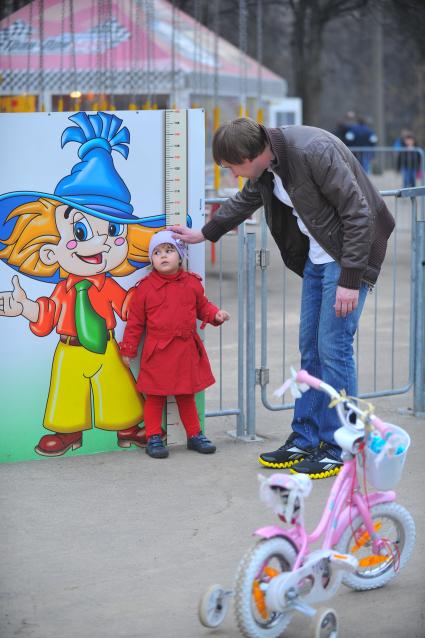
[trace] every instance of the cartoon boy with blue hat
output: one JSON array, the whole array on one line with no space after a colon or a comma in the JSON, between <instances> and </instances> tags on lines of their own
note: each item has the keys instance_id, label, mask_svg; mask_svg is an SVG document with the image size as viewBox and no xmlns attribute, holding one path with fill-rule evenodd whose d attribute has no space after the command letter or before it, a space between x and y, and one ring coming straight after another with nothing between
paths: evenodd
<instances>
[{"instance_id":1,"label":"cartoon boy with blue hat","mask_svg":"<svg viewBox=\"0 0 425 638\"><path fill-rule=\"evenodd\" d=\"M8 236L0 239L0 258L16 270L32 277L57 283L51 295L33 300L28 298L16 275L12 278L13 291L0 293L0 315L9 317L22 316L28 319L31 331L38 336L46 336L55 329L59 336L52 367L51 379L43 426L52 433L42 436L35 450L43 456L59 456L82 445L84 431L91 429L93 423L98 428L117 432L118 446L145 445L145 432L138 425L143 418L143 404L130 371L123 365L114 334L116 323L115 312L122 320L126 320L134 289L125 291L112 277L125 276L149 263L148 248L151 235L164 225L164 216L141 219L134 215L127 187L114 166L112 151L117 151L127 159L130 133L117 116L100 112L92 115L80 112L69 117L77 126L70 126L62 133L62 147L69 142L80 143L78 154L80 160L57 185L53 194L31 191L12 192L0 196L0 212Z\"/></svg>"}]
</instances>

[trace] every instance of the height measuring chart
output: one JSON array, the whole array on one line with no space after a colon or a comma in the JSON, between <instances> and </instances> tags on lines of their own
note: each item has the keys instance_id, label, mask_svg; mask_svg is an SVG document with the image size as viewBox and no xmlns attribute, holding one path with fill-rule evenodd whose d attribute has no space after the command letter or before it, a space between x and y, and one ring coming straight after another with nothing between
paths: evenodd
<instances>
[{"instance_id":1,"label":"height measuring chart","mask_svg":"<svg viewBox=\"0 0 425 638\"><path fill-rule=\"evenodd\" d=\"M166 220L167 226L178 224L182 225L186 225L186 217L188 210L188 168L187 164L188 152L188 142L187 135L188 131L187 122L187 110L167 110L165 113L165 204Z\"/></svg>"},{"instance_id":2,"label":"height measuring chart","mask_svg":"<svg viewBox=\"0 0 425 638\"><path fill-rule=\"evenodd\" d=\"M188 206L188 186L187 147L188 143L187 110L166 110L165 115L165 203L166 225L186 225ZM173 442L181 434L178 429L172 427L178 425L180 421L175 397L169 396L167 400L166 414L167 436L169 442Z\"/></svg>"}]
</instances>

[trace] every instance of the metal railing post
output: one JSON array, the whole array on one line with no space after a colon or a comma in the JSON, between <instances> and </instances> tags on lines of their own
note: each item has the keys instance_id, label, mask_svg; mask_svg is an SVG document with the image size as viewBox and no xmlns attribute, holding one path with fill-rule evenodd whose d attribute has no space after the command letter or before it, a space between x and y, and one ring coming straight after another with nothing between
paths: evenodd
<instances>
[{"instance_id":1,"label":"metal railing post","mask_svg":"<svg viewBox=\"0 0 425 638\"><path fill-rule=\"evenodd\" d=\"M245 433L244 391L244 347L245 325L245 310L244 306L245 290L244 263L244 254L245 232L244 226L240 226L238 233L238 272L237 276L238 282L238 370L238 406L239 412L237 416L236 427L236 437L242 437Z\"/></svg>"},{"instance_id":2,"label":"metal railing post","mask_svg":"<svg viewBox=\"0 0 425 638\"><path fill-rule=\"evenodd\" d=\"M205 417L228 416L235 415L237 419L236 424L236 430L229 431L229 434L238 438L243 438L245 434L244 393L244 374L245 370L244 361L244 343L245 327L244 323L245 305L244 250L245 236L243 227L241 227L238 237L238 302L238 339L237 380L237 391L238 403L236 408L223 409L221 391L220 389L220 403L219 410L205 411ZM205 199L205 204L209 205L214 204L221 204L227 201L228 197L214 197ZM222 383L222 368L221 364L222 348L222 342L220 337L220 386ZM220 278L222 265L221 258L221 251L222 247L220 244Z\"/></svg>"},{"instance_id":3,"label":"metal railing post","mask_svg":"<svg viewBox=\"0 0 425 638\"><path fill-rule=\"evenodd\" d=\"M423 210L423 206L417 206L417 198L412 198L412 222L414 230L414 246L415 262L414 266L415 270L414 281L415 290L414 292L415 306L414 310L415 314L414 348L415 358L414 387L413 407L415 415L421 415L425 413L425 308L425 278L424 274L425 264L425 220ZM418 213L420 209L420 217L418 220Z\"/></svg>"},{"instance_id":4,"label":"metal railing post","mask_svg":"<svg viewBox=\"0 0 425 638\"><path fill-rule=\"evenodd\" d=\"M255 247L256 237L255 233L247 233L246 238L246 252L247 256L246 263L247 287L246 294L246 437L255 440L255 391L256 387L255 370L255 283L255 274L256 266Z\"/></svg>"}]
</instances>

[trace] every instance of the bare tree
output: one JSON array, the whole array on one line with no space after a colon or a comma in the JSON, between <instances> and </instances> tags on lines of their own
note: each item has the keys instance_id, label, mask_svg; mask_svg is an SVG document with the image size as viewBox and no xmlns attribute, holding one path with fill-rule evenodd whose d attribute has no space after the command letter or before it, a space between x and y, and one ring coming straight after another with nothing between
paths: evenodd
<instances>
[{"instance_id":1,"label":"bare tree","mask_svg":"<svg viewBox=\"0 0 425 638\"><path fill-rule=\"evenodd\" d=\"M287 0L287 4L292 14L292 29L291 44L294 73L294 84L295 94L303 99L303 119L306 124L315 125L320 125L320 108L322 89L322 72L323 38L325 29L329 23L345 15L353 14L365 8L370 0Z\"/></svg>"},{"instance_id":2,"label":"bare tree","mask_svg":"<svg viewBox=\"0 0 425 638\"><path fill-rule=\"evenodd\" d=\"M264 51L264 56L271 68L281 74L284 66L282 57L288 54L288 43L292 54L293 93L303 99L303 117L306 124L320 124L320 106L322 87L322 72L321 67L323 52L323 38L326 27L331 22L364 9L373 0L262 0L264 12L264 30L267 34L266 46L269 49ZM221 0L222 34L236 44L238 43L238 13L240 6L240 0ZM246 7L248 14L248 28L252 32L255 24L258 0L246 0ZM204 0L175 0L183 10L193 13L193 7ZM255 43L255 38L249 37L250 54L255 56L256 52L251 43ZM287 40L285 35L289 30L289 36Z\"/></svg>"},{"instance_id":3,"label":"bare tree","mask_svg":"<svg viewBox=\"0 0 425 638\"><path fill-rule=\"evenodd\" d=\"M424 36L425 30L425 4L424 0L390 0L396 19L404 31L406 35L413 40L417 48L419 54L423 63L425 60L425 40Z\"/></svg>"}]
</instances>

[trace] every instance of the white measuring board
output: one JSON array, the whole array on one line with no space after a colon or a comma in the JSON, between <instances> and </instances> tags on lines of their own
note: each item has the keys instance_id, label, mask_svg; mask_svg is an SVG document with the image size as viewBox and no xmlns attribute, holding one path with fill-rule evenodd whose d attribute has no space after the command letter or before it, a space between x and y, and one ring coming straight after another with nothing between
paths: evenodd
<instances>
[{"instance_id":1,"label":"white measuring board","mask_svg":"<svg viewBox=\"0 0 425 638\"><path fill-rule=\"evenodd\" d=\"M185 225L186 221L188 201L188 122L187 124L188 115L186 110L165 110L165 202L166 222L167 226L178 224Z\"/></svg>"},{"instance_id":2,"label":"white measuring board","mask_svg":"<svg viewBox=\"0 0 425 638\"><path fill-rule=\"evenodd\" d=\"M186 225L188 209L188 115L187 110L165 110L165 203L166 225L169 226L178 224ZM180 421L176 402L173 396L167 397L166 418L168 443L181 442L185 441L184 428L172 427L178 425Z\"/></svg>"}]
</instances>

